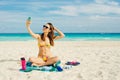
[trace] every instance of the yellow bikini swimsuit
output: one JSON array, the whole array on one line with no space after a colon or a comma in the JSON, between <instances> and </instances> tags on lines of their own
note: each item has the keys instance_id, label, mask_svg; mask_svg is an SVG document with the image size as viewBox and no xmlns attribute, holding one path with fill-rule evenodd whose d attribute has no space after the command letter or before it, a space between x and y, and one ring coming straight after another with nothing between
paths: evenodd
<instances>
[{"instance_id":1,"label":"yellow bikini swimsuit","mask_svg":"<svg viewBox=\"0 0 120 80\"><path fill-rule=\"evenodd\" d=\"M43 45L39 43L38 42L38 47L46 47L44 46L48 47L52 46L50 44L46 44L44 45L43 43Z\"/></svg>"},{"instance_id":2,"label":"yellow bikini swimsuit","mask_svg":"<svg viewBox=\"0 0 120 80\"><path fill-rule=\"evenodd\" d=\"M46 63L48 59L48 57L47 56L43 56L42 58Z\"/></svg>"},{"instance_id":3,"label":"yellow bikini swimsuit","mask_svg":"<svg viewBox=\"0 0 120 80\"><path fill-rule=\"evenodd\" d=\"M44 46L48 47L52 46L49 44L42 45L39 43L38 42L38 47L46 47ZM43 56L42 59L46 62L48 60L48 56Z\"/></svg>"}]
</instances>

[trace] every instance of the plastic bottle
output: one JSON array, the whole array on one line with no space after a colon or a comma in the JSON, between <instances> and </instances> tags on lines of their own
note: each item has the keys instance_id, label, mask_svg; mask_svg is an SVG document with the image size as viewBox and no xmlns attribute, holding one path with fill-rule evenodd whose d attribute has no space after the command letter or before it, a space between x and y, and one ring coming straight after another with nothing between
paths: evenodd
<instances>
[{"instance_id":1,"label":"plastic bottle","mask_svg":"<svg viewBox=\"0 0 120 80\"><path fill-rule=\"evenodd\" d=\"M26 70L26 61L24 57L23 58L22 56L21 61L22 70Z\"/></svg>"},{"instance_id":2,"label":"plastic bottle","mask_svg":"<svg viewBox=\"0 0 120 80\"><path fill-rule=\"evenodd\" d=\"M56 67L58 71L63 71L63 69L59 66Z\"/></svg>"}]
</instances>

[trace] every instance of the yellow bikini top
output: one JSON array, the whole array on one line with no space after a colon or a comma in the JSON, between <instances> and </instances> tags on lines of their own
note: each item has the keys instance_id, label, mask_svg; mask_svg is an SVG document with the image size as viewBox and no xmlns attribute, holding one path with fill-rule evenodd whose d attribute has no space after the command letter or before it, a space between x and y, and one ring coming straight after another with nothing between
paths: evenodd
<instances>
[{"instance_id":1,"label":"yellow bikini top","mask_svg":"<svg viewBox=\"0 0 120 80\"><path fill-rule=\"evenodd\" d=\"M39 41L41 41L41 39L40 37L38 43L38 47L46 47L44 46L49 47L51 46L49 43L41 44Z\"/></svg>"},{"instance_id":2,"label":"yellow bikini top","mask_svg":"<svg viewBox=\"0 0 120 80\"><path fill-rule=\"evenodd\" d=\"M38 41L38 47L46 47L44 46L49 47L52 45L48 44L40 44Z\"/></svg>"}]
</instances>

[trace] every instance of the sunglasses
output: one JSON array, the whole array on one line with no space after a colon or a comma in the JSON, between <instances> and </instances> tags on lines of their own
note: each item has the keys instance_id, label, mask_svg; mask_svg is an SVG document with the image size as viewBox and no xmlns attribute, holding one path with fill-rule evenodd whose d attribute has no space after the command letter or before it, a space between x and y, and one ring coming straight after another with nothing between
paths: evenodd
<instances>
[{"instance_id":1,"label":"sunglasses","mask_svg":"<svg viewBox=\"0 0 120 80\"><path fill-rule=\"evenodd\" d=\"M49 29L47 28L50 28L45 25L43 25L43 28Z\"/></svg>"}]
</instances>

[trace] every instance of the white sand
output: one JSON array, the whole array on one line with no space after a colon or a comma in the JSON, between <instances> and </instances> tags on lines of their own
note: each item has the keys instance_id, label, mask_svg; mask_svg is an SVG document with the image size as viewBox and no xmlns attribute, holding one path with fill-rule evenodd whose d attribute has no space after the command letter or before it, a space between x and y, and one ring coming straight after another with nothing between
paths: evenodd
<instances>
[{"instance_id":1,"label":"white sand","mask_svg":"<svg viewBox=\"0 0 120 80\"><path fill-rule=\"evenodd\" d=\"M20 59L23 55L27 59L31 56L37 56L38 51L37 42L35 41L25 41L7 42L2 41L4 42L0 42L0 80L120 80L120 41L71 41L73 42L67 41L61 41L55 42L55 47L51 49L54 55L58 55L62 62L61 66L65 66L64 65L65 62L75 60L80 62L81 64L72 68L68 70L64 70L63 72L48 72L34 71L26 73L18 71L21 68L20 63Z\"/></svg>"}]
</instances>

